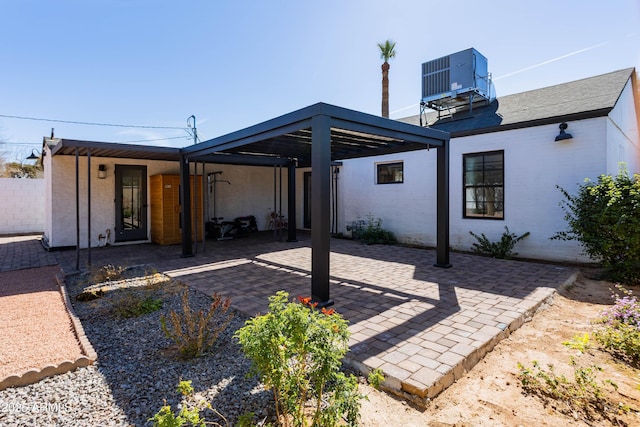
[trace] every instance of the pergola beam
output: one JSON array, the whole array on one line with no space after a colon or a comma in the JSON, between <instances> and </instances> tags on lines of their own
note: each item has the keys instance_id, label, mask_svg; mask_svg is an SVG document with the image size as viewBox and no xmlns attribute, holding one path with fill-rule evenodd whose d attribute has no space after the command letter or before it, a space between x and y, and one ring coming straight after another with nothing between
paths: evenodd
<instances>
[{"instance_id":1,"label":"pergola beam","mask_svg":"<svg viewBox=\"0 0 640 427\"><path fill-rule=\"evenodd\" d=\"M322 306L331 304L329 283L330 235L330 206L331 162L345 159L411 151L433 147L437 148L437 257L435 267L450 267L449 252L449 133L416 126L326 104L319 103L254 126L182 149L181 162L183 221L183 256L192 256L189 174L189 161L194 160L213 163L256 164L252 162L286 161L289 168L289 240L295 239L295 162L300 166L312 165L311 183L313 190L311 197L311 209L313 224L311 232L312 246L311 297Z\"/></svg>"}]
</instances>

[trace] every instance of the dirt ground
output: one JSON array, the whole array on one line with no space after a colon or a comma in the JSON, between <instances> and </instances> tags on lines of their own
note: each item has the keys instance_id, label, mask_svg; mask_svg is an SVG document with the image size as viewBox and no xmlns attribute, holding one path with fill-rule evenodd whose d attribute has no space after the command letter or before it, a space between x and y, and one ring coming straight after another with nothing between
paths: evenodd
<instances>
[{"instance_id":1,"label":"dirt ground","mask_svg":"<svg viewBox=\"0 0 640 427\"><path fill-rule=\"evenodd\" d=\"M363 425L368 427L387 426L472 427L483 426L574 426L640 425L640 371L614 360L609 354L597 349L596 339L590 338L591 349L583 355L561 344L579 334L591 333L593 329L591 322L608 305L612 304L611 291L613 284L589 278L595 273L586 271L571 288L554 297L553 303L543 308L527 323L504 340L464 377L431 401L427 408L419 408L364 385L360 389L368 396L368 401L364 401L361 410ZM564 415L545 405L537 396L524 396L518 377L518 362L530 368L534 359L545 367L549 363L554 365L557 373L573 380L573 370L568 363L572 354L580 366L598 365L603 369L599 378L613 380L619 387L618 391L610 394L613 402L623 402L632 409L629 413L617 416L617 421L583 419L578 415ZM640 288L631 288L635 295L640 295Z\"/></svg>"}]
</instances>

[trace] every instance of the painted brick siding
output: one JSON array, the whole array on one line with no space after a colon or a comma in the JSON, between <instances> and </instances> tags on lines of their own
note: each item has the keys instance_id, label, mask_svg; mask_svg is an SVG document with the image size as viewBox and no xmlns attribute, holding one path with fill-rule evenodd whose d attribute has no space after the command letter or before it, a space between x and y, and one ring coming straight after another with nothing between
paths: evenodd
<instances>
[{"instance_id":1,"label":"painted brick siding","mask_svg":"<svg viewBox=\"0 0 640 427\"><path fill-rule=\"evenodd\" d=\"M44 228L44 179L30 179L0 178L0 235L43 232Z\"/></svg>"},{"instance_id":2,"label":"painted brick siding","mask_svg":"<svg viewBox=\"0 0 640 427\"><path fill-rule=\"evenodd\" d=\"M512 232L520 234L528 231L532 234L515 248L521 257L560 261L588 261L577 243L549 239L554 233L567 229L560 205L562 195L555 185L561 186L573 193L586 177L593 179L607 171L607 117L569 122L569 131L575 138L557 143L554 138L558 133L558 124L484 134L452 139L450 145L450 242L453 249L469 250L475 240L468 232L485 233L491 241L498 240L507 225ZM391 155L345 161L341 172L340 191L343 196L340 210L346 224L370 214L383 220L383 228L391 230L405 243L436 246L436 149ZM505 207L504 220L463 218L462 181L462 154L504 150L505 184ZM404 184L375 185L375 163L394 160L404 160Z\"/></svg>"}]
</instances>

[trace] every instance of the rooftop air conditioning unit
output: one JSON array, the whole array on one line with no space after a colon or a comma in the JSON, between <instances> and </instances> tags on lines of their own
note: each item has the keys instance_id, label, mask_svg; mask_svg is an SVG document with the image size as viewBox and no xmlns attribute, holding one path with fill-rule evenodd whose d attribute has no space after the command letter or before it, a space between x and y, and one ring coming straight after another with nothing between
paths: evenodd
<instances>
[{"instance_id":1,"label":"rooftop air conditioning unit","mask_svg":"<svg viewBox=\"0 0 640 427\"><path fill-rule=\"evenodd\" d=\"M465 50L423 63L422 68L422 103L428 107L439 111L453 107L457 107L468 104L472 105L474 101L483 100L489 101L491 97L491 84L487 60L483 55L473 48Z\"/></svg>"}]
</instances>

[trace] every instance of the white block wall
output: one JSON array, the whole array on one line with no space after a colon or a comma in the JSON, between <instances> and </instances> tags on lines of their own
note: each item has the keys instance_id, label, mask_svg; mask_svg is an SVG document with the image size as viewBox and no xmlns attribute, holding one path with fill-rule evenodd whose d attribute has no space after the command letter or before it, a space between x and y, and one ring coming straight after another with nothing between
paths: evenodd
<instances>
[{"instance_id":1,"label":"white block wall","mask_svg":"<svg viewBox=\"0 0 640 427\"><path fill-rule=\"evenodd\" d=\"M43 232L45 215L44 212L44 206L45 188L43 179L32 179L0 178L0 235Z\"/></svg>"},{"instance_id":2,"label":"white block wall","mask_svg":"<svg viewBox=\"0 0 640 427\"><path fill-rule=\"evenodd\" d=\"M468 232L485 233L491 241L498 241L506 226L519 235L529 231L531 235L519 243L514 250L522 257L560 261L588 261L577 243L549 239L557 232L567 229L559 203L564 199L556 184L573 194L585 178L595 179L608 171L607 139L609 118L603 117L569 122L568 132L573 135L573 139L557 142L558 124L484 134L452 139L450 144L450 243L452 248L469 251L476 240ZM383 228L393 231L403 243L436 246L436 149L345 161L340 176L343 224L359 219L365 219L368 214L381 218ZM505 185L505 211L503 220L463 218L462 181L462 159L464 154L485 152L504 149ZM404 183L375 185L375 163L388 161L404 161ZM628 155L639 155L636 151Z\"/></svg>"}]
</instances>

